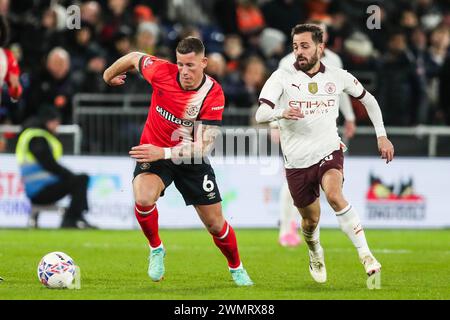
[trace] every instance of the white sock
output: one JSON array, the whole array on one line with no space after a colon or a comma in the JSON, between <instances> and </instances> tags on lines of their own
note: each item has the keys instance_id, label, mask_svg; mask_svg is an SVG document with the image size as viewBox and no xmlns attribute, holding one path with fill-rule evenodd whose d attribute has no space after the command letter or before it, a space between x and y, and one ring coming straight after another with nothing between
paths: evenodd
<instances>
[{"instance_id":1,"label":"white sock","mask_svg":"<svg viewBox=\"0 0 450 320\"><path fill-rule=\"evenodd\" d=\"M347 235L354 245L357 250L360 257L364 256L371 253L367 243L364 231L361 224L359 216L356 210L349 203L348 206L341 210L336 213L337 218L341 228L343 232Z\"/></svg>"},{"instance_id":2,"label":"white sock","mask_svg":"<svg viewBox=\"0 0 450 320\"><path fill-rule=\"evenodd\" d=\"M228 267L230 271L234 271L239 269L243 269L243 266L242 261L241 261L239 266L235 268Z\"/></svg>"},{"instance_id":3,"label":"white sock","mask_svg":"<svg viewBox=\"0 0 450 320\"><path fill-rule=\"evenodd\" d=\"M315 254L320 254L323 249L322 248L320 244L320 229L318 224L316 228L313 232L309 232L307 231L302 229L302 233L306 243L307 243L309 250Z\"/></svg>"},{"instance_id":4,"label":"white sock","mask_svg":"<svg viewBox=\"0 0 450 320\"><path fill-rule=\"evenodd\" d=\"M154 248L149 245L151 251L161 248L164 248L162 241L161 244L158 246Z\"/></svg>"}]
</instances>

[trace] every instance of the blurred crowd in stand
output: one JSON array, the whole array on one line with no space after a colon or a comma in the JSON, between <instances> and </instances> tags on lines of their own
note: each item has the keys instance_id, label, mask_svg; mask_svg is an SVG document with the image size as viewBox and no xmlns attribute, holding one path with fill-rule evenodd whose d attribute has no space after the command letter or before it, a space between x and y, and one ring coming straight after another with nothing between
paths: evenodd
<instances>
[{"instance_id":1,"label":"blurred crowd in stand","mask_svg":"<svg viewBox=\"0 0 450 320\"><path fill-rule=\"evenodd\" d=\"M209 59L207 73L219 81L224 89L227 107L251 110L256 105L259 93L265 81L278 66L279 60L291 51L290 31L294 25L312 20L319 20L327 24L329 37L327 47L339 55L345 68L356 75L377 98L387 126L411 126L419 124L450 125L450 0L399 0L393 1L337 0L123 0L76 1L26 0L15 1L0 0L0 15L9 23L9 37L0 45L13 51L21 70L20 81L23 88L22 98L17 102L10 101L6 87L2 92L0 111L0 123L20 124L43 108L50 106L58 109L62 116L62 124L72 124L72 97L77 93L151 93L151 88L138 73L130 73L124 86L112 89L105 84L102 78L103 70L118 58L132 51L138 51L174 61L174 51L177 41L189 35L199 37L204 41ZM77 5L81 16L79 29L68 29L67 22L72 16L71 5ZM358 123L369 123L363 107L352 101ZM379 19L379 29L371 28L374 17ZM376 5L375 11L367 10L370 5Z\"/></svg>"}]
</instances>

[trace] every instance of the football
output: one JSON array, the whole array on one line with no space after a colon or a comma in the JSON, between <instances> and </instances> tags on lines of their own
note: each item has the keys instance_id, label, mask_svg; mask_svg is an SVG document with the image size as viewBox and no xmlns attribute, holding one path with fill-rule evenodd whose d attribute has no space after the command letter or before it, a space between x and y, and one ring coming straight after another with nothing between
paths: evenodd
<instances>
[{"instance_id":1,"label":"football","mask_svg":"<svg viewBox=\"0 0 450 320\"><path fill-rule=\"evenodd\" d=\"M39 281L44 285L49 288L56 289L54 288L60 289L67 288L71 287L73 283L75 278L76 268L75 264L72 258L66 254L62 252L52 252L47 254L43 257L39 263L37 271Z\"/></svg>"}]
</instances>

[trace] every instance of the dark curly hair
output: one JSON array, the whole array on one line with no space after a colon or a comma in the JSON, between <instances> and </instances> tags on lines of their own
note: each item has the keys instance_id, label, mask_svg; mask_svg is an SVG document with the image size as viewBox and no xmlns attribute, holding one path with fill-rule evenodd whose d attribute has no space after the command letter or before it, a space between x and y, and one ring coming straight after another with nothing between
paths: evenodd
<instances>
[{"instance_id":1,"label":"dark curly hair","mask_svg":"<svg viewBox=\"0 0 450 320\"><path fill-rule=\"evenodd\" d=\"M307 32L311 32L312 36L312 40L317 44L318 43L323 43L323 32L322 28L317 25L313 24L299 24L292 28L291 36L294 37L294 35L303 33Z\"/></svg>"}]
</instances>

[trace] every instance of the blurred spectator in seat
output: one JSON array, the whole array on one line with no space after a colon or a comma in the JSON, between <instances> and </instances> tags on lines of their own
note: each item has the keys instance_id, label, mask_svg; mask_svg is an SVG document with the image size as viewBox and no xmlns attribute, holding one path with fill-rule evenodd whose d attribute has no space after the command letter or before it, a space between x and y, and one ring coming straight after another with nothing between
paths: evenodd
<instances>
[{"instance_id":1,"label":"blurred spectator in seat","mask_svg":"<svg viewBox=\"0 0 450 320\"><path fill-rule=\"evenodd\" d=\"M134 19L135 25L139 25L140 23L147 22L156 22L156 17L155 17L151 8L145 5L137 5L134 9Z\"/></svg>"},{"instance_id":2,"label":"blurred spectator in seat","mask_svg":"<svg viewBox=\"0 0 450 320\"><path fill-rule=\"evenodd\" d=\"M448 51L450 44L450 31L448 27L444 26L439 26L434 29L430 35L430 45L426 55L425 56L425 68L426 66L428 96L432 121L434 122L435 114L439 109L439 83L441 71L444 64L449 55Z\"/></svg>"},{"instance_id":3,"label":"blurred spectator in seat","mask_svg":"<svg viewBox=\"0 0 450 320\"><path fill-rule=\"evenodd\" d=\"M258 101L258 97L267 76L266 68L263 60L257 56L251 56L245 60L240 69L240 74L231 74L223 84L224 92L227 98L226 105L239 108L245 108L249 110L249 116L251 108L256 106ZM249 121L245 123L241 125L248 125Z\"/></svg>"},{"instance_id":4,"label":"blurred spectator in seat","mask_svg":"<svg viewBox=\"0 0 450 320\"><path fill-rule=\"evenodd\" d=\"M357 31L352 34L344 41L343 46L343 52L341 53L343 64L346 69L354 71L372 71L376 69L375 64L375 59L376 53L374 50L373 45L368 36L361 32Z\"/></svg>"},{"instance_id":5,"label":"blurred spectator in seat","mask_svg":"<svg viewBox=\"0 0 450 320\"><path fill-rule=\"evenodd\" d=\"M101 16L102 12L101 7L97 1L88 1L81 4L80 7L81 20L90 25L93 26L94 30L94 34L91 36L97 40L97 37L101 30L102 24Z\"/></svg>"},{"instance_id":6,"label":"blurred spectator in seat","mask_svg":"<svg viewBox=\"0 0 450 320\"><path fill-rule=\"evenodd\" d=\"M439 85L439 93L440 107L436 114L436 124L444 124L450 127L450 92L449 88L450 78L450 56L448 56L443 66L440 74Z\"/></svg>"},{"instance_id":7,"label":"blurred spectator in seat","mask_svg":"<svg viewBox=\"0 0 450 320\"><path fill-rule=\"evenodd\" d=\"M17 100L21 97L22 93L22 86L19 79L20 75L20 68L18 64L17 60L12 51L6 48L9 40L9 26L7 21L4 16L0 15L0 105L2 101L1 98L1 91L5 83L7 85L8 89L9 98L17 102Z\"/></svg>"},{"instance_id":8,"label":"blurred spectator in seat","mask_svg":"<svg viewBox=\"0 0 450 320\"><path fill-rule=\"evenodd\" d=\"M350 35L354 33L355 29L349 21L347 15L341 11L338 10L330 12L331 19L331 23L328 27L328 48L334 52L340 55L343 50L343 46L344 42Z\"/></svg>"},{"instance_id":9,"label":"blurred spectator in seat","mask_svg":"<svg viewBox=\"0 0 450 320\"><path fill-rule=\"evenodd\" d=\"M270 28L265 28L261 33L259 45L264 56L264 60L267 68L267 72L271 74L274 71L278 68L279 61L283 58L285 51L285 47L286 37L284 33L276 29Z\"/></svg>"},{"instance_id":10,"label":"blurred spectator in seat","mask_svg":"<svg viewBox=\"0 0 450 320\"><path fill-rule=\"evenodd\" d=\"M117 33L113 36L113 43L112 47L108 56L109 60L108 65L112 64L112 62L129 53L133 50L132 37L132 30L127 26L122 26ZM132 70L127 73L127 80L125 85L115 88L109 87L107 88L108 92L114 91L114 93L129 94L145 92L146 94L149 90L149 86L146 82L141 80L139 73L134 70Z\"/></svg>"},{"instance_id":11,"label":"blurred spectator in seat","mask_svg":"<svg viewBox=\"0 0 450 320\"><path fill-rule=\"evenodd\" d=\"M40 22L36 25L31 23L26 25L23 33L21 36L25 38L21 41L23 52L23 60L24 68L34 74L38 73L41 65L45 63L44 58L52 48L59 46L64 46L65 42L63 33L59 28L60 22L58 22L58 12L54 6L45 10L40 18Z\"/></svg>"},{"instance_id":12,"label":"blurred spectator in seat","mask_svg":"<svg viewBox=\"0 0 450 320\"><path fill-rule=\"evenodd\" d=\"M378 77L379 82L379 99L385 124L393 126L408 126L413 125L417 114L417 102L421 99L417 99L416 94L421 91L416 89L420 84L420 80L416 72L416 66L413 55L408 51L406 35L401 31L397 31L390 36L388 44L388 51L380 58L382 63Z\"/></svg>"},{"instance_id":13,"label":"blurred spectator in seat","mask_svg":"<svg viewBox=\"0 0 450 320\"><path fill-rule=\"evenodd\" d=\"M131 52L132 48L132 35L133 33L131 28L127 26L121 26L118 30L113 36L108 56L109 59L108 64L109 65L111 61L114 61L118 59L122 56L127 54L127 53Z\"/></svg>"},{"instance_id":14,"label":"blurred spectator in seat","mask_svg":"<svg viewBox=\"0 0 450 320\"><path fill-rule=\"evenodd\" d=\"M5 16L8 14L10 5L10 1L8 0L0 0L0 15Z\"/></svg>"},{"instance_id":15,"label":"blurred spectator in seat","mask_svg":"<svg viewBox=\"0 0 450 320\"><path fill-rule=\"evenodd\" d=\"M414 10L412 9L407 9L401 12L400 22L400 25L403 30L403 31L408 38L410 36L412 31L419 26L419 23L418 18Z\"/></svg>"},{"instance_id":16,"label":"blurred spectator in seat","mask_svg":"<svg viewBox=\"0 0 450 320\"><path fill-rule=\"evenodd\" d=\"M329 8L332 3L332 1L326 0L306 0L305 7L309 15L309 19L313 19L313 16L321 16L326 15L329 10Z\"/></svg>"},{"instance_id":17,"label":"blurred spectator in seat","mask_svg":"<svg viewBox=\"0 0 450 320\"><path fill-rule=\"evenodd\" d=\"M414 4L421 26L428 32L436 28L441 22L443 17L441 8L438 5L435 0L417 0ZM448 0L447 1L448 6Z\"/></svg>"},{"instance_id":18,"label":"blurred spectator in seat","mask_svg":"<svg viewBox=\"0 0 450 320\"><path fill-rule=\"evenodd\" d=\"M420 124L425 124L429 123L430 119L430 112L428 96L427 89L427 82L426 67L425 63L427 52L427 37L424 31L420 27L416 27L412 32L409 40L410 44L409 46L414 57L416 68L416 73L419 81L418 90L416 94L419 100L417 102L417 115L413 122Z\"/></svg>"},{"instance_id":19,"label":"blurred spectator in seat","mask_svg":"<svg viewBox=\"0 0 450 320\"><path fill-rule=\"evenodd\" d=\"M237 23L238 31L246 38L250 36L260 32L265 26L265 22L264 17L261 11L254 0L238 0L237 3L236 13L237 17Z\"/></svg>"},{"instance_id":20,"label":"blurred spectator in seat","mask_svg":"<svg viewBox=\"0 0 450 320\"><path fill-rule=\"evenodd\" d=\"M408 43L412 53L418 58L424 59L425 53L426 55L427 45L427 36L425 32L419 26L412 31Z\"/></svg>"},{"instance_id":21,"label":"blurred spectator in seat","mask_svg":"<svg viewBox=\"0 0 450 320\"><path fill-rule=\"evenodd\" d=\"M198 0L194 1L190 0L167 0L167 18L173 23L179 23L183 25L201 25L199 26L208 25L214 23L213 19L214 17L214 1L208 0Z\"/></svg>"},{"instance_id":22,"label":"blurred spectator in seat","mask_svg":"<svg viewBox=\"0 0 450 320\"><path fill-rule=\"evenodd\" d=\"M47 106L56 107L62 115L62 124L70 124L72 120L72 97L74 93L75 87L69 72L70 70L70 57L68 52L64 49L60 47L56 47L49 52L46 62L45 70L40 73L33 76L31 80L32 86L29 99L27 99L27 104L25 114L25 118L38 114L40 108Z\"/></svg>"},{"instance_id":23,"label":"blurred spectator in seat","mask_svg":"<svg viewBox=\"0 0 450 320\"><path fill-rule=\"evenodd\" d=\"M21 98L23 90L20 81L20 68L13 52L5 47L7 46L9 39L9 25L7 19L2 15L0 15L0 124L5 123L11 123L12 115L17 114L17 101ZM11 135L6 132L0 132L0 152L5 151L7 147L7 138ZM4 87L7 94L3 95L3 89ZM6 99L1 99L4 95Z\"/></svg>"},{"instance_id":24,"label":"blurred spectator in seat","mask_svg":"<svg viewBox=\"0 0 450 320\"><path fill-rule=\"evenodd\" d=\"M101 55L91 57L88 61L85 69L81 76L81 80L77 85L78 91L82 93L107 93L109 90L109 86L106 85L103 79L103 73L106 67L106 59Z\"/></svg>"},{"instance_id":25,"label":"blurred spectator in seat","mask_svg":"<svg viewBox=\"0 0 450 320\"><path fill-rule=\"evenodd\" d=\"M244 50L242 39L239 35L235 34L230 34L225 37L224 42L224 55L226 62L227 66L227 72L229 73L238 71L239 62L242 57Z\"/></svg>"},{"instance_id":26,"label":"blurred spectator in seat","mask_svg":"<svg viewBox=\"0 0 450 320\"><path fill-rule=\"evenodd\" d=\"M71 71L79 71L83 72L90 59L95 56L101 55L103 51L99 44L94 40L95 32L94 26L86 22L82 21L80 28L72 31L67 35L71 38L67 46L67 50L69 51L71 58Z\"/></svg>"},{"instance_id":27,"label":"blurred spectator in seat","mask_svg":"<svg viewBox=\"0 0 450 320\"><path fill-rule=\"evenodd\" d=\"M131 27L133 24L133 17L131 11L127 10L129 2L129 0L108 0L107 9L104 13L103 21L105 22L102 29L101 34L101 38L102 42L106 45L110 45L113 40L115 36L123 26Z\"/></svg>"},{"instance_id":28,"label":"blurred spectator in seat","mask_svg":"<svg viewBox=\"0 0 450 320\"><path fill-rule=\"evenodd\" d=\"M261 8L262 12L263 12L265 21L269 27L280 30L282 32L283 32L286 38L290 38L291 34L292 27L300 23L304 22L307 18L307 11L303 2L299 0L272 0L274 1L269 1L263 4ZM316 3L319 1L313 1Z\"/></svg>"},{"instance_id":29,"label":"blurred spectator in seat","mask_svg":"<svg viewBox=\"0 0 450 320\"><path fill-rule=\"evenodd\" d=\"M394 28L392 21L392 17L395 15L390 11L388 10L388 6L385 2L380 2L376 4L379 8L379 24L380 28L374 28L370 29L366 27L364 31L370 39L375 49L379 52L384 52L386 51L389 35Z\"/></svg>"},{"instance_id":30,"label":"blurred spectator in seat","mask_svg":"<svg viewBox=\"0 0 450 320\"><path fill-rule=\"evenodd\" d=\"M86 22L92 25L96 25L100 22L101 18L101 8L100 4L96 1L86 1L80 5L80 8L81 20Z\"/></svg>"},{"instance_id":31,"label":"blurred spectator in seat","mask_svg":"<svg viewBox=\"0 0 450 320\"><path fill-rule=\"evenodd\" d=\"M226 75L226 63L224 57L219 53L212 53L207 55L208 61L207 66L205 70L205 73L212 77L221 84L223 83Z\"/></svg>"},{"instance_id":32,"label":"blurred spectator in seat","mask_svg":"<svg viewBox=\"0 0 450 320\"><path fill-rule=\"evenodd\" d=\"M199 39L203 41L203 38L201 30L197 26L193 25L185 25L181 30L178 37L178 40L181 40L188 37L194 37Z\"/></svg>"},{"instance_id":33,"label":"blurred spectator in seat","mask_svg":"<svg viewBox=\"0 0 450 320\"><path fill-rule=\"evenodd\" d=\"M214 6L214 14L216 18L218 25L222 30L225 35L233 34L237 34L239 32L237 24L237 0L217 0Z\"/></svg>"},{"instance_id":34,"label":"blurred spectator in seat","mask_svg":"<svg viewBox=\"0 0 450 320\"><path fill-rule=\"evenodd\" d=\"M444 13L443 15L441 24L446 26L450 28L450 2L448 2L448 7Z\"/></svg>"},{"instance_id":35,"label":"blurred spectator in seat","mask_svg":"<svg viewBox=\"0 0 450 320\"><path fill-rule=\"evenodd\" d=\"M158 42L159 32L159 28L157 24L152 22L143 22L138 25L138 27L135 39L136 39L136 51L144 53L151 55L155 55L156 46Z\"/></svg>"}]
</instances>

